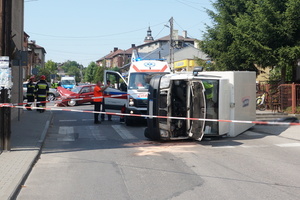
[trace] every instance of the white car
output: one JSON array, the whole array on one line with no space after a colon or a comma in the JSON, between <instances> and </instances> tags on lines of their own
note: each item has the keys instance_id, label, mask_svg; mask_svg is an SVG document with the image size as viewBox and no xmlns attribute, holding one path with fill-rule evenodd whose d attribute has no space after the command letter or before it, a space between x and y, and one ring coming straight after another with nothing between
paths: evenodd
<instances>
[{"instance_id":1,"label":"white car","mask_svg":"<svg viewBox=\"0 0 300 200\"><path fill-rule=\"evenodd\" d=\"M61 96L60 95L56 89L52 88L51 89L49 84L48 83L49 87L49 90L47 98L48 101L54 101L57 97ZM25 99L28 97L26 96L27 90L27 83L29 82L23 82L23 99Z\"/></svg>"}]
</instances>

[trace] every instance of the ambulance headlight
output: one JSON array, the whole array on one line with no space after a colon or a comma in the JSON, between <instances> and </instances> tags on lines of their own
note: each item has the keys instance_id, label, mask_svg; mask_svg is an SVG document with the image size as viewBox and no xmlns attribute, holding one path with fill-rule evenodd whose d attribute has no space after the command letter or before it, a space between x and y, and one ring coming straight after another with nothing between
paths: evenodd
<instances>
[{"instance_id":1,"label":"ambulance headlight","mask_svg":"<svg viewBox=\"0 0 300 200\"><path fill-rule=\"evenodd\" d=\"M129 106L134 106L134 101L131 97L129 100Z\"/></svg>"},{"instance_id":2,"label":"ambulance headlight","mask_svg":"<svg viewBox=\"0 0 300 200\"><path fill-rule=\"evenodd\" d=\"M165 130L162 130L161 128L160 132L160 136L163 137L169 137L169 131Z\"/></svg>"}]
</instances>

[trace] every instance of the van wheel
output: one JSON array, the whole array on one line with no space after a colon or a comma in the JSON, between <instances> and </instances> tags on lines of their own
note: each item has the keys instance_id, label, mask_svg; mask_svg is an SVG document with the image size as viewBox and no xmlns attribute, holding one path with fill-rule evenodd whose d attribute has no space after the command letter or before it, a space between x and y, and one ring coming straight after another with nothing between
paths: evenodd
<instances>
[{"instance_id":1,"label":"van wheel","mask_svg":"<svg viewBox=\"0 0 300 200\"><path fill-rule=\"evenodd\" d=\"M134 125L134 121L133 121L132 117L125 116L125 122L126 126L133 126Z\"/></svg>"}]
</instances>

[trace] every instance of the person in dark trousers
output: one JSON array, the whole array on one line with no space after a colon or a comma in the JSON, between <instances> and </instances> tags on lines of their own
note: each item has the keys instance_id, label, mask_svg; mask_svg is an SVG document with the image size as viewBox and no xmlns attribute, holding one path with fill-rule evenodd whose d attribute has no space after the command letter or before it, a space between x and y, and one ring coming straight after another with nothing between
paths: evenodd
<instances>
[{"instance_id":1,"label":"person in dark trousers","mask_svg":"<svg viewBox=\"0 0 300 200\"><path fill-rule=\"evenodd\" d=\"M97 83L94 89L94 111L99 112L100 112L103 99L103 94L104 90L109 86L107 84L104 88L102 83L101 81L97 81ZM100 113L94 113L94 122L95 124L99 124L102 123L98 120L99 114Z\"/></svg>"},{"instance_id":2,"label":"person in dark trousers","mask_svg":"<svg viewBox=\"0 0 300 200\"><path fill-rule=\"evenodd\" d=\"M27 94L26 92L27 104L25 106L27 110L31 111L32 110L31 107L32 103L33 103L35 98L34 94L35 90L35 84L33 83L34 77L30 77L26 87L27 87Z\"/></svg>"},{"instance_id":3,"label":"person in dark trousers","mask_svg":"<svg viewBox=\"0 0 300 200\"><path fill-rule=\"evenodd\" d=\"M38 107L42 108L40 109L37 109L37 111L41 112L41 113L45 111L45 109L42 109L46 107L46 101L47 95L49 91L49 87L47 81L46 83L46 78L43 74L40 78L40 81L38 81L35 87L35 91L37 102L41 102L39 103L37 103L37 107Z\"/></svg>"},{"instance_id":4,"label":"person in dark trousers","mask_svg":"<svg viewBox=\"0 0 300 200\"><path fill-rule=\"evenodd\" d=\"M103 98L102 105L102 112L105 112L105 98ZM105 114L101 114L101 121L104 121L105 119ZM108 117L108 121L112 121L112 118L111 120L112 116L111 115L107 115ZM110 82L111 84L110 80L107 80L107 85L110 86Z\"/></svg>"}]
</instances>

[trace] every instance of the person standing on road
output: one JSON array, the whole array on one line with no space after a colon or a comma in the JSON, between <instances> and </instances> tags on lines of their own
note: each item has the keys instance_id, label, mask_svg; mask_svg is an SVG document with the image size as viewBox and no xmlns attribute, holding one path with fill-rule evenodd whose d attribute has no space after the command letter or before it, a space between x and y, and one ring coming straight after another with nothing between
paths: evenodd
<instances>
[{"instance_id":1,"label":"person standing on road","mask_svg":"<svg viewBox=\"0 0 300 200\"><path fill-rule=\"evenodd\" d=\"M108 85L107 85L103 87L103 85L101 81L97 81L97 83L94 89L94 98L95 96L94 103L94 111L99 112L100 112L102 103L103 99L103 93L108 87ZM99 114L100 113L94 113L94 122L95 124L99 124L102 123L98 120Z\"/></svg>"},{"instance_id":2,"label":"person standing on road","mask_svg":"<svg viewBox=\"0 0 300 200\"><path fill-rule=\"evenodd\" d=\"M33 109L31 109L32 101L33 103L35 98L34 94L35 88L35 84L33 83L34 77L32 77L34 76L30 77L26 87L27 87L26 97L27 99L27 104L25 105L26 109L30 111Z\"/></svg>"},{"instance_id":3,"label":"person standing on road","mask_svg":"<svg viewBox=\"0 0 300 200\"><path fill-rule=\"evenodd\" d=\"M105 112L105 98L103 98L102 103L102 112ZM101 114L101 121L104 121L105 119L105 114ZM107 115L108 119L108 121L112 121L112 118L111 120L112 116L111 115ZM111 82L109 81L111 80L107 80L107 86L109 87Z\"/></svg>"},{"instance_id":4,"label":"person standing on road","mask_svg":"<svg viewBox=\"0 0 300 200\"><path fill-rule=\"evenodd\" d=\"M45 108L46 106L46 101L47 95L49 91L49 87L47 81L46 83L46 78L43 74L40 78L40 81L38 81L35 87L35 90L37 101L41 103L37 103L37 107ZM41 112L41 113L45 111L45 109L37 109L37 111Z\"/></svg>"}]
</instances>

